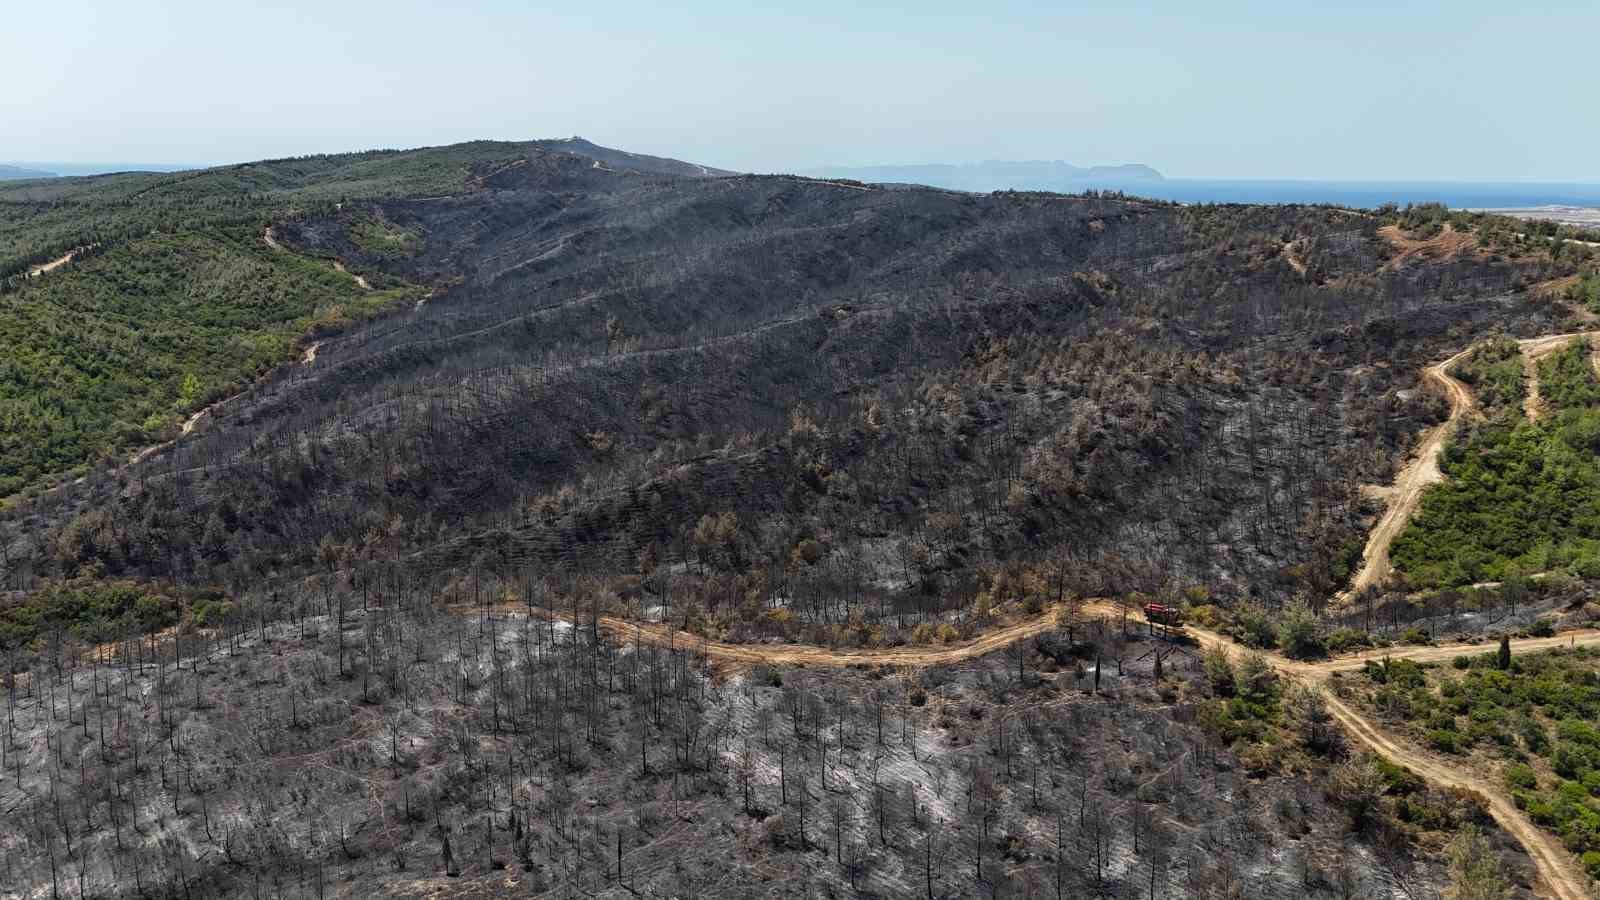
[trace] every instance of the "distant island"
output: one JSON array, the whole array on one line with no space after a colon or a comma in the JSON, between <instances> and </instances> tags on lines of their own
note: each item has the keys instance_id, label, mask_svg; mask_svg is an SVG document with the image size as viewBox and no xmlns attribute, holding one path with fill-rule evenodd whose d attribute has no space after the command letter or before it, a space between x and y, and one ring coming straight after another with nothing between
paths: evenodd
<instances>
[{"instance_id":1,"label":"distant island","mask_svg":"<svg viewBox=\"0 0 1600 900\"><path fill-rule=\"evenodd\" d=\"M56 177L55 173L51 172L0 164L0 180L13 180Z\"/></svg>"},{"instance_id":2,"label":"distant island","mask_svg":"<svg viewBox=\"0 0 1600 900\"><path fill-rule=\"evenodd\" d=\"M992 161L955 165L944 164L890 165L859 167L830 167L801 173L816 177L844 178L873 183L912 183L965 191L982 192L1011 189L1057 191L1078 191L1102 185L1119 187L1131 183L1150 183L1164 180L1162 174L1149 166L1137 164L1081 167L1062 161Z\"/></svg>"},{"instance_id":3,"label":"distant island","mask_svg":"<svg viewBox=\"0 0 1600 900\"><path fill-rule=\"evenodd\" d=\"M0 164L0 180L11 179L58 177L76 177L137 172L148 173L169 173L197 169L201 166L189 164L122 162L69 162L49 160L34 160L14 159L10 162Z\"/></svg>"}]
</instances>

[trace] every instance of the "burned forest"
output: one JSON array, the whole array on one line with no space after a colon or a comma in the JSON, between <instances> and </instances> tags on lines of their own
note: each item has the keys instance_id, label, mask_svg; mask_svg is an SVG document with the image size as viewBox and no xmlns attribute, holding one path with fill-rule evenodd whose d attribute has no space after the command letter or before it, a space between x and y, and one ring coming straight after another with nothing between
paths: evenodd
<instances>
[{"instance_id":1,"label":"burned forest","mask_svg":"<svg viewBox=\"0 0 1600 900\"><path fill-rule=\"evenodd\" d=\"M1563 291L1595 265L1573 241L1442 208L1182 205L1113 194L990 193L724 172L568 139L275 161L177 176L108 176L71 188L0 188L4 292L17 320L91 322L98 362L68 361L100 394L6 413L34 438L0 444L0 659L6 663L0 765L0 897L819 897L1394 898L1551 896L1551 863L1483 792L1413 772L1352 728L1340 677L1304 660L1592 618L1581 572L1443 588L1409 571L1351 590L1399 473L1458 412L1425 368L1493 337L1510 348L1487 378L1513 379L1514 339L1584 331L1590 314ZM19 384L56 380L62 354L44 339L0 374ZM186 302L270 281L223 316ZM165 299L148 347L117 329ZM26 270L77 247L84 253L37 277Z\"/></svg>"}]
</instances>

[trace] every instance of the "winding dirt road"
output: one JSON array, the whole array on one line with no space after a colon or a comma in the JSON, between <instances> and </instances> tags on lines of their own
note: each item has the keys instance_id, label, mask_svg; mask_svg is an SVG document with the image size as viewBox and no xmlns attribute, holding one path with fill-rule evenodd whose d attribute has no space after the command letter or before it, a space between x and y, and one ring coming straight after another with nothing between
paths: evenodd
<instances>
[{"instance_id":1,"label":"winding dirt road","mask_svg":"<svg viewBox=\"0 0 1600 900\"><path fill-rule=\"evenodd\" d=\"M1554 837L1540 830L1505 795L1499 784L1479 777L1474 771L1443 761L1403 740L1390 736L1329 691L1323 690L1330 713L1352 736L1389 761L1404 766L1434 784L1470 791L1484 798L1490 814L1498 824L1519 841L1532 859L1539 876L1543 895L1561 900L1585 900L1593 896L1587 888L1589 880L1579 869L1578 865Z\"/></svg>"},{"instance_id":2,"label":"winding dirt road","mask_svg":"<svg viewBox=\"0 0 1600 900\"><path fill-rule=\"evenodd\" d=\"M334 259L332 263L334 269L352 278L358 286L365 290L373 290L371 284L361 275L349 271L340 260ZM268 225L263 231L262 238L265 245L272 249L290 252L278 242L272 226Z\"/></svg>"},{"instance_id":3,"label":"winding dirt road","mask_svg":"<svg viewBox=\"0 0 1600 900\"><path fill-rule=\"evenodd\" d=\"M639 622L602 614L598 627L620 643L641 642L655 646L688 649L705 656L713 663L737 668L755 664L842 668L854 666L897 666L916 668L957 663L979 658L1059 627L1057 616L1065 607L1057 607L1026 617L966 641L942 645L836 649L818 645L743 643L739 644L708 640L696 634L661 623ZM1453 642L1435 645L1394 647L1311 661L1294 660L1275 653L1266 654L1273 666L1288 675L1320 682L1335 674L1361 670L1369 660L1403 659L1424 663L1450 662L1459 656L1490 652L1496 645ZM1600 629L1579 629L1548 637L1515 639L1510 642L1514 654L1535 653L1559 648L1600 646ZM1224 635L1188 624L1183 631L1203 649L1222 649L1230 653L1244 652L1242 647ZM1081 610L1084 619L1120 620L1124 609L1107 599L1086 600ZM589 620L566 612L539 609L537 615L587 627ZM487 607L496 616L529 614L528 607L518 604ZM450 607L452 612L460 616L480 615L485 607L467 604ZM1129 612L1129 624L1141 626L1148 624L1141 614Z\"/></svg>"},{"instance_id":4,"label":"winding dirt road","mask_svg":"<svg viewBox=\"0 0 1600 900\"><path fill-rule=\"evenodd\" d=\"M1368 587L1380 585L1394 571L1389 556L1390 547L1415 513L1427 488L1443 479L1437 456L1465 416L1476 410L1476 401L1468 387L1450 374L1450 370L1473 351L1473 346L1423 370L1424 380L1440 387L1451 405L1447 420L1425 433L1414 455L1397 477L1393 486L1372 491L1388 498L1388 505L1369 535L1364 549L1362 566L1354 575L1348 588L1335 598L1335 604L1343 604ZM1563 348L1574 338L1598 336L1600 331L1582 331L1519 340L1528 387L1523 407L1530 420L1537 419L1542 409L1538 388L1537 360ZM1600 353L1595 359L1600 368Z\"/></svg>"},{"instance_id":5,"label":"winding dirt road","mask_svg":"<svg viewBox=\"0 0 1600 900\"><path fill-rule=\"evenodd\" d=\"M351 277L358 286L365 290L369 291L373 289L370 283L362 275L351 272L339 260L333 260L333 267L338 271Z\"/></svg>"},{"instance_id":6,"label":"winding dirt road","mask_svg":"<svg viewBox=\"0 0 1600 900\"><path fill-rule=\"evenodd\" d=\"M1285 242L1282 247L1281 254L1286 263L1300 276L1305 277L1308 273L1308 267L1296 248L1299 240Z\"/></svg>"},{"instance_id":7,"label":"winding dirt road","mask_svg":"<svg viewBox=\"0 0 1600 900\"><path fill-rule=\"evenodd\" d=\"M1438 454L1456 430L1463 417L1475 408L1475 401L1468 387L1450 374L1450 370L1474 349L1469 348L1423 370L1424 380L1440 386L1450 404L1450 412L1446 420L1425 433L1411 461L1401 470L1388 494L1388 506L1370 533L1364 549L1362 566L1353 577L1349 588L1335 598L1335 603L1343 603L1368 587L1380 584L1394 571L1388 555L1390 547L1416 510L1427 487L1443 479L1438 464Z\"/></svg>"},{"instance_id":8,"label":"winding dirt road","mask_svg":"<svg viewBox=\"0 0 1600 900\"><path fill-rule=\"evenodd\" d=\"M180 426L180 434L174 439L145 447L135 453L130 459L128 465L134 465L142 462L155 453L171 446L179 439L192 433L203 419L213 411L239 398L253 388L252 386L214 402L190 415ZM305 348L301 361L301 365L311 365L316 361L318 352L324 342L315 340Z\"/></svg>"},{"instance_id":9,"label":"winding dirt road","mask_svg":"<svg viewBox=\"0 0 1600 900\"><path fill-rule=\"evenodd\" d=\"M1438 785L1470 791L1484 798L1494 820L1525 847L1538 872L1545 896L1566 900L1589 899L1588 879L1557 840L1534 825L1506 795L1498 781L1441 758L1387 732L1335 695L1327 683L1333 674L1361 669L1369 660L1406 659L1421 662L1446 662L1460 655L1488 652L1489 647L1479 644L1449 644L1437 646L1392 648L1319 661L1296 661L1275 653L1264 654L1273 667L1285 676L1297 678L1319 690L1326 699L1330 713L1352 737L1378 755ZM619 643L637 642L698 652L716 665L737 670L755 664L822 667L881 666L924 667L957 663L984 656L1057 627L1058 609L1052 609L957 644L934 647L898 647L878 649L832 649L820 646L777 644L732 644L710 640L663 624L633 622L602 615L598 626ZM1547 637L1512 640L1513 654L1530 653L1570 646L1600 646L1600 630L1591 629ZM1232 655L1243 654L1243 648L1223 635L1189 625L1184 631L1204 649L1219 649ZM1102 599L1084 603L1082 615L1118 620L1125 614L1121 606ZM482 607L464 606L453 610L462 615L482 613ZM1131 623L1145 625L1142 615L1128 614ZM492 608L497 615L508 612L504 606ZM571 621L570 617L555 612L556 619ZM525 615L525 606L508 610Z\"/></svg>"}]
</instances>

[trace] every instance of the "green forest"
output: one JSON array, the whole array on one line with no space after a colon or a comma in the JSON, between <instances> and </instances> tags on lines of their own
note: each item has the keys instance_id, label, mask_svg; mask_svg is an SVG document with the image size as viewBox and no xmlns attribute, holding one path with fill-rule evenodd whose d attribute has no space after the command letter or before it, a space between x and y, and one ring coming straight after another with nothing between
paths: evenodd
<instances>
[{"instance_id":1,"label":"green forest","mask_svg":"<svg viewBox=\"0 0 1600 900\"><path fill-rule=\"evenodd\" d=\"M1456 377L1472 387L1480 405L1491 415L1508 410L1517 410L1525 392L1524 376L1519 345L1515 339L1498 335L1477 347L1457 368Z\"/></svg>"},{"instance_id":2,"label":"green forest","mask_svg":"<svg viewBox=\"0 0 1600 900\"><path fill-rule=\"evenodd\" d=\"M161 232L201 230L251 223L261 225L277 215L321 208L345 201L459 193L470 188L474 172L489 170L526 152L526 144L481 141L442 147L402 151L384 150L291 158L179 173L129 173L81 178L32 181L0 186L0 280L17 276L33 264L42 263L73 249Z\"/></svg>"},{"instance_id":3,"label":"green forest","mask_svg":"<svg viewBox=\"0 0 1600 900\"><path fill-rule=\"evenodd\" d=\"M1586 343L1580 341L1540 361L1540 393L1552 412L1533 423L1514 415L1491 419L1445 449L1440 462L1447 480L1429 490L1420 511L1390 551L1395 564L1413 587L1449 587L1567 568L1584 577L1600 577L1600 407L1600 389Z\"/></svg>"},{"instance_id":4,"label":"green forest","mask_svg":"<svg viewBox=\"0 0 1600 900\"><path fill-rule=\"evenodd\" d=\"M1583 305L1591 311L1600 311L1600 275L1594 274L1587 274L1577 278L1567 290L1566 295L1567 299Z\"/></svg>"},{"instance_id":5,"label":"green forest","mask_svg":"<svg viewBox=\"0 0 1600 900\"><path fill-rule=\"evenodd\" d=\"M184 418L292 358L307 334L332 330L418 295L415 286L367 292L330 264L266 246L262 236L268 222L322 212L348 200L455 193L470 189L476 172L488 171L527 150L521 143L478 142L441 148L313 156L178 173L138 173L26 182L0 187L0 339L8 351L0 362L0 499L62 474L172 436ZM352 241L404 256L418 249L417 236L366 221L352 229ZM36 279L27 276L29 269L73 252L73 263Z\"/></svg>"},{"instance_id":6,"label":"green forest","mask_svg":"<svg viewBox=\"0 0 1600 900\"><path fill-rule=\"evenodd\" d=\"M113 641L126 636L146 634L184 621L199 628L232 610L232 604L215 588L162 587L133 581L88 578L48 583L35 593L29 603L0 605L0 647L26 646L48 639L73 639L90 643Z\"/></svg>"},{"instance_id":7,"label":"green forest","mask_svg":"<svg viewBox=\"0 0 1600 900\"><path fill-rule=\"evenodd\" d=\"M1600 378L1597 378L1591 348L1585 339L1576 338L1565 348L1538 361L1538 369L1541 398L1555 411L1585 409L1600 403Z\"/></svg>"},{"instance_id":8,"label":"green forest","mask_svg":"<svg viewBox=\"0 0 1600 900\"><path fill-rule=\"evenodd\" d=\"M136 238L28 283L0 304L0 339L9 349L0 363L0 496L11 495L43 477L168 437L188 413L231 393L291 356L305 334L330 329L415 295L415 287L368 292L327 263L266 246L254 226L235 226L203 233L184 232Z\"/></svg>"}]
</instances>

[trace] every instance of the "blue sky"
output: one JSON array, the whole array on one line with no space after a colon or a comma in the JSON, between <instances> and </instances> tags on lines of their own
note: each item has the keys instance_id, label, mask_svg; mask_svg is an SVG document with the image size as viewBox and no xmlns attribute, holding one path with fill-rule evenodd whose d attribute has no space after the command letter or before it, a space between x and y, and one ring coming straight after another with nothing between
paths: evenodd
<instances>
[{"instance_id":1,"label":"blue sky","mask_svg":"<svg viewBox=\"0 0 1600 900\"><path fill-rule=\"evenodd\" d=\"M46 4L18 0L0 13L0 159L213 163L326 151L579 134L604 144L742 170L769 171L840 165L1046 158L1087 164L1143 162L1180 177L1600 181L1600 98L1594 66L1600 43L1600 3L1340 3L1321 10L1280 2L1089 4L1029 2L805 2L560 3L264 0L248 4L163 0Z\"/></svg>"}]
</instances>

